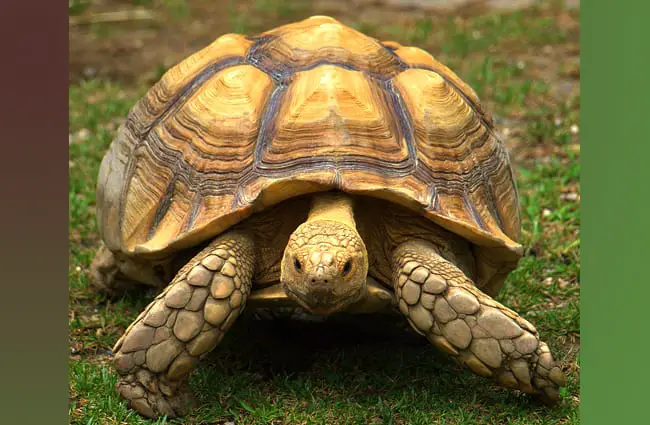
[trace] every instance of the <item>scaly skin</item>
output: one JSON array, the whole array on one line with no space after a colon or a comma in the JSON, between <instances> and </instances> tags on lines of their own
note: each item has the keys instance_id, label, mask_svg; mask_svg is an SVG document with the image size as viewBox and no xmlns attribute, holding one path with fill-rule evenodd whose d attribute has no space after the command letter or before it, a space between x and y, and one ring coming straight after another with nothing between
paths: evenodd
<instances>
[{"instance_id":1,"label":"scaly skin","mask_svg":"<svg viewBox=\"0 0 650 425\"><path fill-rule=\"evenodd\" d=\"M325 192L314 195L313 201L307 220L292 233L285 250L281 265L281 282L288 296L313 313L325 315L342 310L362 297L365 293L368 268L368 256L365 245L357 231L353 211L353 202L351 197L338 193Z\"/></svg>"},{"instance_id":2,"label":"scaly skin","mask_svg":"<svg viewBox=\"0 0 650 425\"><path fill-rule=\"evenodd\" d=\"M566 378L554 361L547 344L541 341L535 328L519 315L480 291L462 271L439 255L436 247L432 243L419 240L413 240L401 244L393 253L394 287L400 311L407 316L414 329L423 335L440 350L454 357L457 362L466 366L477 375L492 378L502 386L541 396L547 402L552 403L558 400L558 388L566 384Z\"/></svg>"},{"instance_id":3,"label":"scaly skin","mask_svg":"<svg viewBox=\"0 0 650 425\"><path fill-rule=\"evenodd\" d=\"M173 281L140 315L129 327L114 347L114 364L119 374L116 389L130 406L146 417L154 418L164 415L171 417L183 416L193 403L187 383L188 375L198 362L218 344L244 307L250 290L254 267L253 241L248 234L240 232L229 232L218 238L198 254L178 273Z\"/></svg>"}]
</instances>

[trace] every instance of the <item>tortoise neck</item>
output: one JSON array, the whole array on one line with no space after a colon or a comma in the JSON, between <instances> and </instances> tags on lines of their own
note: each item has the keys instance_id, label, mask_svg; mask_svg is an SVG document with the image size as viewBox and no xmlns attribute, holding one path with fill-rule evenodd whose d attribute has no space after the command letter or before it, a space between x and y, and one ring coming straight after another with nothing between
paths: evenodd
<instances>
[{"instance_id":1,"label":"tortoise neck","mask_svg":"<svg viewBox=\"0 0 650 425\"><path fill-rule=\"evenodd\" d=\"M307 222L324 221L333 221L344 224L356 230L356 224L354 219L353 206L353 199L348 195L338 192L319 193L314 195Z\"/></svg>"}]
</instances>

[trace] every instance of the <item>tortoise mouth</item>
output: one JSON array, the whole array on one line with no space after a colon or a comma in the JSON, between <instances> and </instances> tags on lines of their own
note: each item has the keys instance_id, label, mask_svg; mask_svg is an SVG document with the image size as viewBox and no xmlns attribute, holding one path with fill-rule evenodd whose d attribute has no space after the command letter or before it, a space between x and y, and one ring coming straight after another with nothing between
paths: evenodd
<instances>
[{"instance_id":1,"label":"tortoise mouth","mask_svg":"<svg viewBox=\"0 0 650 425\"><path fill-rule=\"evenodd\" d=\"M324 302L308 293L302 293L286 286L282 285L284 290L289 298L291 298L301 307L314 314L326 316L333 313L344 310L348 306L359 300L365 292L366 287L363 285L351 292L340 296L337 298L333 299L333 302Z\"/></svg>"},{"instance_id":2,"label":"tortoise mouth","mask_svg":"<svg viewBox=\"0 0 650 425\"><path fill-rule=\"evenodd\" d=\"M394 292L392 288L368 276L367 283L354 292L347 295L335 303L312 305L304 300L306 296L283 286L279 281L251 291L246 304L248 308L256 309L283 308L287 307L294 308L302 308L315 314L324 316L341 311L346 311L367 313L381 310L389 306L394 299Z\"/></svg>"}]
</instances>

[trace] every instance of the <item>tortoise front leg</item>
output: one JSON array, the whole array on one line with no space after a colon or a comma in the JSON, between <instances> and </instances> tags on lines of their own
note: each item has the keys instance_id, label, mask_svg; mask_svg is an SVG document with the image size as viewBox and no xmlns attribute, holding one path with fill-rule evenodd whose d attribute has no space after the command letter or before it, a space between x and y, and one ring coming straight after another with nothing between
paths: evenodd
<instances>
[{"instance_id":1,"label":"tortoise front leg","mask_svg":"<svg viewBox=\"0 0 650 425\"><path fill-rule=\"evenodd\" d=\"M566 378L554 361L547 344L541 341L535 328L519 315L480 291L462 271L439 255L436 247L432 243L421 241L410 241L398 246L393 255L394 285L400 311L407 316L411 325L439 349L455 358L458 363L466 366L477 375L493 378L502 386L541 396L546 402L555 402L558 398L558 388L566 384Z\"/></svg>"},{"instance_id":2,"label":"tortoise front leg","mask_svg":"<svg viewBox=\"0 0 650 425\"><path fill-rule=\"evenodd\" d=\"M191 405L191 396L187 383L188 376L199 360L214 348L221 340L243 308L250 290L254 264L252 238L246 234L231 232L218 238L198 254L180 270L172 282L138 317L129 327L114 347L114 364L119 374L116 389L129 405L143 415L152 418L164 415L171 417L182 416Z\"/></svg>"}]
</instances>

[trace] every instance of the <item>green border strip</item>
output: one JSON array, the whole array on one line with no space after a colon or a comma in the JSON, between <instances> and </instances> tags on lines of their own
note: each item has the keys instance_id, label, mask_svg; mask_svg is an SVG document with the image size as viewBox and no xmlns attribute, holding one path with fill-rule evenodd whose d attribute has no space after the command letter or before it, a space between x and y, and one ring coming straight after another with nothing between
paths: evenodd
<instances>
[{"instance_id":1,"label":"green border strip","mask_svg":"<svg viewBox=\"0 0 650 425\"><path fill-rule=\"evenodd\" d=\"M612 2L608 1L583 1L581 13L582 45L582 137L584 163L582 179L583 208L582 263L586 267L581 279L582 289L582 397L581 422L588 424L648 424L647 412L650 376L647 357L650 352L645 329L647 325L650 295L648 243L649 239L648 221L650 186L650 108L647 100L650 89L650 20L650 3L645 1Z\"/></svg>"}]
</instances>

